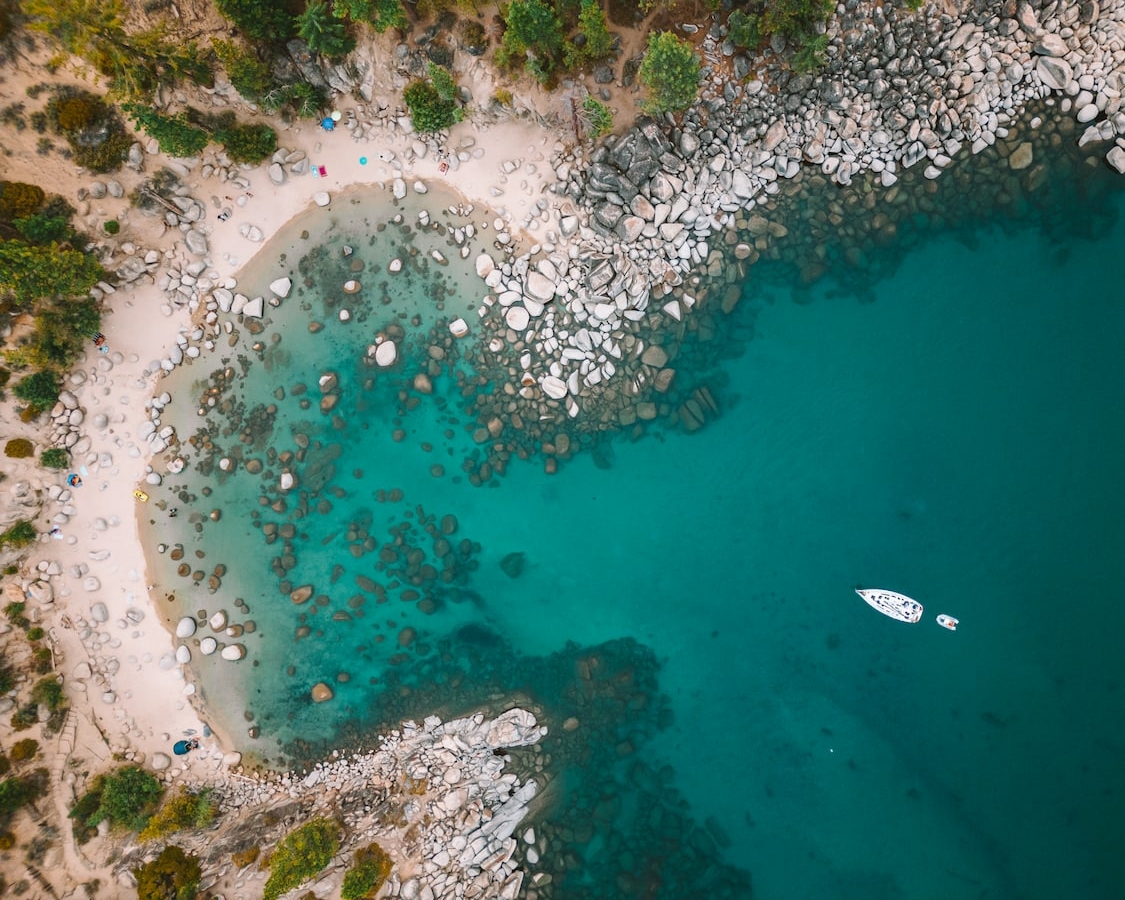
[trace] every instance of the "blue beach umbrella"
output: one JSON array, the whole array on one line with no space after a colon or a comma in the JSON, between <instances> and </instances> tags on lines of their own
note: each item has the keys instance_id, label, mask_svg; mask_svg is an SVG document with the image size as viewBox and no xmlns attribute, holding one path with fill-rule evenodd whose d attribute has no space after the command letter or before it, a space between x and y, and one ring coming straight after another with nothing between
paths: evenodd
<instances>
[{"instance_id":1,"label":"blue beach umbrella","mask_svg":"<svg viewBox=\"0 0 1125 900\"><path fill-rule=\"evenodd\" d=\"M323 119L321 124L323 129L327 131L330 131L334 130L335 122L332 117L327 117Z\"/></svg>"}]
</instances>

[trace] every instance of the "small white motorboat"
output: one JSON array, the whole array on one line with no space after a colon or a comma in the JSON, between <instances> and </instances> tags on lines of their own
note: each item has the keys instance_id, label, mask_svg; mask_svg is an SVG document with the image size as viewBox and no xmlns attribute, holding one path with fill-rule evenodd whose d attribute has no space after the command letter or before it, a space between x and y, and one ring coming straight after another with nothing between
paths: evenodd
<instances>
[{"instance_id":1,"label":"small white motorboat","mask_svg":"<svg viewBox=\"0 0 1125 900\"><path fill-rule=\"evenodd\" d=\"M923 606L913 599L901 594L890 591L871 589L857 589L856 593L860 596L872 607L887 616L908 623L916 623L920 620L923 613Z\"/></svg>"},{"instance_id":2,"label":"small white motorboat","mask_svg":"<svg viewBox=\"0 0 1125 900\"><path fill-rule=\"evenodd\" d=\"M941 626L951 631L956 631L960 620L946 614L939 614L936 618L937 623Z\"/></svg>"}]
</instances>

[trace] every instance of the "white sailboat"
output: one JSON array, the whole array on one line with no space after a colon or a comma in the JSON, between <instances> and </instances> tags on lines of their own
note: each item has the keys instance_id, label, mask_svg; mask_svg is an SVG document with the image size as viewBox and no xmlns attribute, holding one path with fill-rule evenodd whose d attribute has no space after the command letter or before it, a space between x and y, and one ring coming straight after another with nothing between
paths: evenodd
<instances>
[{"instance_id":1,"label":"white sailboat","mask_svg":"<svg viewBox=\"0 0 1125 900\"><path fill-rule=\"evenodd\" d=\"M923 606L915 600L897 592L875 589L857 589L856 593L860 596L872 607L890 618L909 623L917 623L921 619L923 612Z\"/></svg>"}]
</instances>

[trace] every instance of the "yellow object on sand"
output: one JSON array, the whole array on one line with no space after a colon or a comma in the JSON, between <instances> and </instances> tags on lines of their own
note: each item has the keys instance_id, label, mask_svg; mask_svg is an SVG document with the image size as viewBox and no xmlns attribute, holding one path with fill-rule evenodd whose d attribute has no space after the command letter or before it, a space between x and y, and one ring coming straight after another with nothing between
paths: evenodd
<instances>
[{"instance_id":1,"label":"yellow object on sand","mask_svg":"<svg viewBox=\"0 0 1125 900\"><path fill-rule=\"evenodd\" d=\"M147 502L149 498L148 494L144 491L139 489L135 489L133 493L135 498L136 498L142 502Z\"/></svg>"}]
</instances>

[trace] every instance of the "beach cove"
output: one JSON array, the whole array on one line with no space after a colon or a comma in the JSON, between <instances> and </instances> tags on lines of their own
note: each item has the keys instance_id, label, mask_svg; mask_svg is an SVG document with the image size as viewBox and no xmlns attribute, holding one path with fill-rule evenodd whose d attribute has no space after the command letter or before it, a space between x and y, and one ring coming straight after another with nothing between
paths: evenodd
<instances>
[{"instance_id":1,"label":"beach cove","mask_svg":"<svg viewBox=\"0 0 1125 900\"><path fill-rule=\"evenodd\" d=\"M208 515L222 500L201 499L189 465L181 474L169 470L190 430L179 424L200 398L162 395L146 402L158 370L191 381L237 328L244 350L259 320L268 332L275 312L264 300L272 280L290 276L298 292L280 301L276 315L317 312L332 351L296 376L294 326L244 367L246 385L225 384L265 406L293 399L293 384L311 385L341 359L358 360L387 341L386 325L340 320L341 295L330 308L292 309L327 297L301 299L300 288L327 293L312 277L269 255L279 249L264 242L274 229L253 214L267 195L278 226L311 203L329 211L351 201L341 190L367 173L383 181L383 196L404 201L438 178L438 156L408 135L400 138L398 153L386 158L372 152L360 163L354 147L328 161L329 182L308 179L306 160L326 160L322 136L295 134L275 167L239 187L242 214L229 221L186 227L206 237L202 260L179 255L133 256L145 260L135 277L153 285L130 293L128 320L111 318L107 329L112 351L74 377L57 426L74 437L92 476L79 496L61 489L51 492L72 543L45 558L25 588L49 616L54 602L67 607L70 625L55 631L65 658L84 660L73 670L103 721L111 722L109 743L130 757L158 761L177 732L204 731L174 645L153 620L196 616L199 633L236 639L247 651L246 659L191 659L208 703L227 664L263 686L296 678L273 699L246 701L262 722L267 748L245 742L234 723L244 710L224 704L214 723L226 740L164 770L168 778L214 779L221 766L237 766L238 749L268 756L331 745L341 712L358 737L364 725L386 728L425 705L499 702L528 695L553 712L566 709L546 693L561 671L528 659L553 656L596 685L590 660L600 660L611 670L645 672L592 722L619 717L620 731L592 727L585 715L548 722L562 763L538 760L548 778L559 777L560 788L542 807L549 846L567 845L569 864L550 854L534 854L558 885L585 874L609 881L629 873L629 892L645 886L645 864L625 865L621 844L597 836L616 829L619 835L650 833L652 824L632 808L637 798L663 797L651 808L665 810L668 841L715 862L718 883L738 897L736 869L753 871L758 894L784 897L794 869L806 864L800 891L846 895L905 889L907 897L932 889L949 895L960 882L991 896L1036 896L1040 886L1093 896L1114 882L1100 808L1070 799L1090 796L1088 776L1112 796L1113 736L1089 727L1099 712L1075 705L1068 678L1099 682L1108 653L1097 645L1084 666L1046 652L1031 614L1021 628L1010 625L1020 599L1054 597L1079 570L1087 580L1083 593L1106 596L1119 577L1107 560L1119 525L1096 496L1121 494L1115 475L1102 467L1121 441L1101 411L1115 406L1122 382L1111 345L1087 349L1120 329L1113 309L1090 306L1082 328L1060 321L1059 296L1099 295L1098 258L1112 245L1119 213L1113 205L1098 204L1104 234L1066 248L984 231L992 250L988 263L932 236L891 280L867 286L864 306L842 303L827 281L791 293L789 281L772 280L764 261L738 290L719 292L714 286L740 281L739 263L771 257L791 232L765 201L793 177L788 128L768 156L710 156L713 178L695 172L700 146L725 146L727 135L712 132L711 144L686 131L670 138L644 127L609 148L589 169L599 186L561 169L560 151L519 131L525 156L501 155L495 177L520 179L529 161L545 176L539 187L525 178L515 201L472 195L467 200L506 207L476 223L490 243L502 231L508 240L487 249L492 269L472 248L465 262L483 278L477 297L452 290L437 326L424 335L404 335L387 365L344 367L342 428L308 434L296 453L340 436L344 452L372 451L373 464L341 466L336 507L323 511L314 503L281 539L304 542L298 560L313 569L281 592L276 570L253 570L248 533L266 565L275 551L260 546L265 530L242 534L229 506L212 525ZM365 531L346 537L365 554L391 536L410 547L388 565L443 567L455 559L449 589L429 611L420 607L426 596L395 597L393 618L381 626L388 652L348 646L357 624L368 625L342 597L328 597L337 560L318 557L314 549L337 525L356 524L354 498L375 510ZM152 566L147 577L132 530L133 501L123 486L150 484L151 501L179 511L161 524L229 535L241 552L228 563L207 547L206 565L225 565L217 589L236 591L250 609L216 628L191 600L170 613L162 592L178 590L178 577ZM930 586L919 597L960 597L959 580L971 573L996 601L947 609L968 625L974 618L989 628L978 637L966 626L956 637L931 629L920 648L895 632L890 622L851 622L854 584L879 578L903 587L917 578ZM1088 758L1075 780L1029 795L1022 786L1069 749L1042 738L1067 731L1068 709L1078 710ZM458 409L457 374L479 373L483 364L496 388L508 381L514 386L507 415L474 423L481 406ZM419 351L456 342L448 323L456 311L469 324L469 340L501 340L492 361L466 354L461 368L440 366L435 377ZM1023 570L1029 557L1046 557L1043 533L1032 522L1074 522L1075 547L1058 555L1082 564L1045 571L1033 580ZM1063 102L1085 127L1115 129L1107 106L1112 92L1104 74L1091 75L1089 103ZM322 635L292 635L268 606L344 612ZM981 683L997 686L966 707L949 704L948 720L921 718L920 707L903 699L949 691L963 698ZM934 850L932 866L867 854L872 834ZM1066 808L1072 834L1066 837L1081 874L1060 872L1048 862L1055 822ZM615 196L627 191L620 178L659 159L643 198L614 220ZM1026 457L1026 470L1009 461L1023 456L1012 435L1038 435L1037 445L1067 459L1068 482L1054 464ZM1039 36L1021 79L1079 51ZM584 752L613 750L588 770L588 792L561 789ZM994 808L1028 810L1016 836L972 797L1002 797ZM549 825L590 811L591 796L616 798L597 810L594 832ZM626 398L640 373L671 389L670 399ZM699 328L733 339L717 357L738 357L717 368L715 353L698 351ZM945 284L934 297L920 289L950 272L971 273L972 291ZM915 352L910 366L884 349L909 334L929 352ZM994 497L988 514L971 518L947 498ZM1001 156L1007 172L1035 169L1039 150ZM949 391L947 412L916 404L937 382ZM756 792L715 791L717 777L749 782L767 772ZM723 208L762 194L761 221ZM374 379L369 406L351 408L352 395L365 393L352 368ZM284 383L265 388L253 380L257 365L275 366ZM1031 124L1014 116L985 132L1004 139ZM958 177L941 141L928 166L950 169L941 180ZM574 206L538 207L548 182ZM870 435L895 435L910 453L888 454ZM883 797L857 828L857 797ZM846 185L852 172L823 162L821 176ZM1088 636L1054 632L1055 647L1076 649ZM676 252L656 263L656 247L636 243L661 238ZM354 435L348 426L375 412L379 426ZM189 546L192 534L151 537L151 543ZM476 143L465 143L462 173L474 171ZM876 507L869 528L856 528L856 509ZM234 508L258 505L256 490L234 495ZM693 466L726 475L700 483L691 479ZM495 444L487 457L476 452L482 427ZM861 162L881 177L887 166L883 154ZM294 464L288 488L305 491L304 474ZM366 330L357 353L340 334ZM527 366L502 343L534 350ZM280 669L284 655L302 654L288 677ZM670 221L680 190L694 199ZM259 252L264 262L256 275L241 267ZM96 508L83 508L92 487L105 495ZM640 438L635 444L602 436L624 430ZM380 690L394 686L395 701L378 708ZM997 531L1005 531L1005 547L985 552ZM1078 443L1052 444L1050 436L1083 435ZM887 150L887 157L913 152L910 141ZM912 733L924 747L903 747L900 733ZM216 476L215 497L237 481ZM322 260L346 265L341 246ZM1016 746L1032 745L1038 751L1017 761ZM99 598L74 608L79 589ZM145 601L148 585L157 583L155 609ZM749 709L744 732L728 723ZM825 457L853 474L836 478ZM393 213L371 214L393 231ZM1113 41L1095 39L1095 47L1112 55ZM765 144L781 133L763 121ZM443 251L448 263L460 248L456 239ZM1116 10L1102 9L1101 26L1115 20ZM144 691L125 677L143 671ZM418 390L417 374L431 380L430 392ZM346 668L336 658L342 645L350 649ZM364 271L355 273L363 291L372 290ZM740 229L733 241L721 237L729 224ZM785 796L776 814L766 812L780 792ZM1012 373L1028 374L1027 383L1004 381ZM288 594L314 587L300 604ZM313 706L314 685L330 687ZM545 339L538 321L546 314L551 331ZM900 300L912 296L918 305L905 312ZM357 298L377 311L378 296ZM639 646L612 645L628 634ZM541 347L523 329L539 328ZM1043 490L1028 508L1032 484ZM560 649L566 640L591 650ZM903 692L912 676L927 681ZM424 548L423 560L410 561L411 551ZM683 226L669 239L663 225ZM1021 270L1029 257L1043 266ZM964 361L987 361L982 372Z\"/></svg>"}]
</instances>

